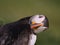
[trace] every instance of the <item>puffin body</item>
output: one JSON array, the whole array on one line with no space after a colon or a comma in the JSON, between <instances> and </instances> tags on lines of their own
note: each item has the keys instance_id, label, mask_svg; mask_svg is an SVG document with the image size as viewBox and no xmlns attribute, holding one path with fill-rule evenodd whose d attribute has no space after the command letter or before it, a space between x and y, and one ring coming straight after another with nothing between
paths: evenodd
<instances>
[{"instance_id":1,"label":"puffin body","mask_svg":"<svg viewBox=\"0 0 60 45\"><path fill-rule=\"evenodd\" d=\"M42 15L33 15L35 16L31 16L23 18L15 22L9 23L4 25L0 27L0 45L35 45L36 40L37 36L35 35L39 32L41 32L48 28L48 18L47 20L46 16Z\"/></svg>"}]
</instances>

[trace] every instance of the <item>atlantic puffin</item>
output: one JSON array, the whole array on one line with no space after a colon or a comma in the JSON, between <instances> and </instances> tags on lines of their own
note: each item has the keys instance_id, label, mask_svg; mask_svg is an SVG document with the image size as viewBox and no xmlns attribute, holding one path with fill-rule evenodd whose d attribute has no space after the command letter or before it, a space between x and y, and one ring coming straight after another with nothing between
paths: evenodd
<instances>
[{"instance_id":1,"label":"atlantic puffin","mask_svg":"<svg viewBox=\"0 0 60 45\"><path fill-rule=\"evenodd\" d=\"M35 45L37 37L37 34L40 32L42 32L46 30L47 28L48 30L49 24L48 18L44 15L32 15L34 16L25 17L17 21L10 23L4 25L0 27L0 45Z\"/></svg>"}]
</instances>

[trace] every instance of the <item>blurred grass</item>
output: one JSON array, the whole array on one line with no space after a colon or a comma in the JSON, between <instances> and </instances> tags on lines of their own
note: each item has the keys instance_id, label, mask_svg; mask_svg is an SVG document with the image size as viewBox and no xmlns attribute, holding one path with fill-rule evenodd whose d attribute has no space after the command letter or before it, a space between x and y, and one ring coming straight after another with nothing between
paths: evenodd
<instances>
[{"instance_id":1,"label":"blurred grass","mask_svg":"<svg viewBox=\"0 0 60 45\"><path fill-rule=\"evenodd\" d=\"M47 16L49 20L49 25L50 25L48 30L44 32L39 33L38 36L37 42L36 45L60 45L60 0L0 0L0 24L4 24L8 23L13 22L20 19L21 18L32 15L39 14L43 14Z\"/></svg>"}]
</instances>

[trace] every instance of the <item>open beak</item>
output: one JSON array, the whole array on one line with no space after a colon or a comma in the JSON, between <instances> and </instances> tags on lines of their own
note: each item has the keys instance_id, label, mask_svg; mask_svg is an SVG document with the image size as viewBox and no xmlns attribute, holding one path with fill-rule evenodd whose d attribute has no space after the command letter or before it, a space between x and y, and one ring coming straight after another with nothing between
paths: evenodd
<instances>
[{"instance_id":1,"label":"open beak","mask_svg":"<svg viewBox=\"0 0 60 45\"><path fill-rule=\"evenodd\" d=\"M32 23L31 29L32 28L33 29L37 29L39 27L44 25L40 23Z\"/></svg>"}]
</instances>

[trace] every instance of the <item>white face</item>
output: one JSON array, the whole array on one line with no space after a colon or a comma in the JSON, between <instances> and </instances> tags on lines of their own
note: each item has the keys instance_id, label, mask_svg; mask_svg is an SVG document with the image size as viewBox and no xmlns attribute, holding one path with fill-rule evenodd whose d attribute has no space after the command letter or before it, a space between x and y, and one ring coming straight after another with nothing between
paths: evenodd
<instances>
[{"instance_id":1,"label":"white face","mask_svg":"<svg viewBox=\"0 0 60 45\"><path fill-rule=\"evenodd\" d=\"M30 18L32 19L29 19L33 22L38 23L42 23L43 20L44 22L45 16L43 15L36 15Z\"/></svg>"},{"instance_id":2,"label":"white face","mask_svg":"<svg viewBox=\"0 0 60 45\"><path fill-rule=\"evenodd\" d=\"M43 15L36 15L30 18L30 19L32 23L31 24L31 28L35 31L33 32L38 33L43 31L48 28L45 26L44 27L44 22L43 21L45 20L45 16ZM37 27L37 28L36 29L36 27Z\"/></svg>"}]
</instances>

